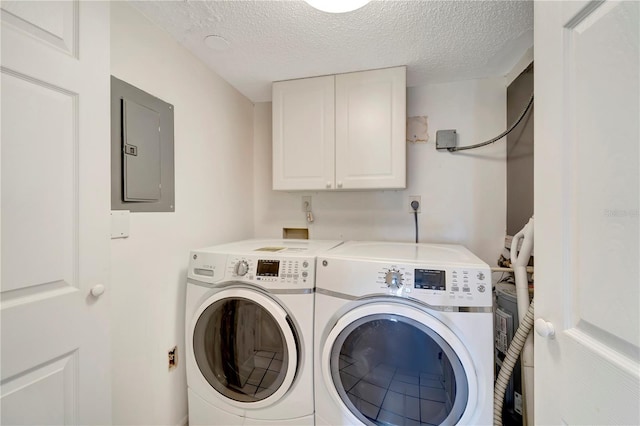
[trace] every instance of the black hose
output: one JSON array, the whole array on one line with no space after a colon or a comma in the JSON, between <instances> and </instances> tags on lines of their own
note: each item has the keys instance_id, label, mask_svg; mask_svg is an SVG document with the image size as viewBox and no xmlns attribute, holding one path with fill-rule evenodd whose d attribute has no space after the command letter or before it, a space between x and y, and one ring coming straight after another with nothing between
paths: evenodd
<instances>
[{"instance_id":1,"label":"black hose","mask_svg":"<svg viewBox=\"0 0 640 426\"><path fill-rule=\"evenodd\" d=\"M418 243L418 217L417 215L420 204L417 200L413 200L410 204L414 212L415 226L415 242Z\"/></svg>"}]
</instances>

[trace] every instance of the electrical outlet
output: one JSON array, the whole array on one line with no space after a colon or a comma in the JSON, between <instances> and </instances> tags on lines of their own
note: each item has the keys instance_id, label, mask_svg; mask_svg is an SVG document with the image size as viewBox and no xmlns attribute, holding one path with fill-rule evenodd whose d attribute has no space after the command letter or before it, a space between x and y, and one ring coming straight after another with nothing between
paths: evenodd
<instances>
[{"instance_id":1,"label":"electrical outlet","mask_svg":"<svg viewBox=\"0 0 640 426\"><path fill-rule=\"evenodd\" d=\"M173 348L168 351L168 369L171 370L176 368L177 367L178 359L177 346L174 346Z\"/></svg>"},{"instance_id":2,"label":"electrical outlet","mask_svg":"<svg viewBox=\"0 0 640 426\"><path fill-rule=\"evenodd\" d=\"M407 204L409 213L414 213L415 210L413 209L412 205L411 205L413 201L417 201L419 204L417 211L419 213L421 213L421 196L409 196L408 198L408 202Z\"/></svg>"},{"instance_id":3,"label":"electrical outlet","mask_svg":"<svg viewBox=\"0 0 640 426\"><path fill-rule=\"evenodd\" d=\"M310 196L302 196L302 212L311 212L312 210L312 206L311 201L312 203L312 197Z\"/></svg>"}]
</instances>

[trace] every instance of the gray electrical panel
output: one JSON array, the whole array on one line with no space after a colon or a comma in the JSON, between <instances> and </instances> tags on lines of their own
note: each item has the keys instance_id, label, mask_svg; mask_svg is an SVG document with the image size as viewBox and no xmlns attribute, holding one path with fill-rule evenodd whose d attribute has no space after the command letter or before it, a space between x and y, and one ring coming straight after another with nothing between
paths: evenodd
<instances>
[{"instance_id":1,"label":"gray electrical panel","mask_svg":"<svg viewBox=\"0 0 640 426\"><path fill-rule=\"evenodd\" d=\"M119 79L111 77L111 99L112 145L111 149L112 193L112 210L129 210L133 212L171 212L175 210L174 180L173 115L173 106Z\"/></svg>"},{"instance_id":2,"label":"gray electrical panel","mask_svg":"<svg viewBox=\"0 0 640 426\"><path fill-rule=\"evenodd\" d=\"M126 99L122 99L122 115L123 119L122 126L123 130L122 139L123 153L124 201L158 201L161 197L160 114L156 111Z\"/></svg>"}]
</instances>

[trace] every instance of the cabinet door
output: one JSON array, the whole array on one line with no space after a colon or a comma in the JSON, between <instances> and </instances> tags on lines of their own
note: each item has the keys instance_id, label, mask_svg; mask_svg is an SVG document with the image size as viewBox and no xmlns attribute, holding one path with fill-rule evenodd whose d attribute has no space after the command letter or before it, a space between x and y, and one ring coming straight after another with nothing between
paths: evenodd
<instances>
[{"instance_id":1,"label":"cabinet door","mask_svg":"<svg viewBox=\"0 0 640 426\"><path fill-rule=\"evenodd\" d=\"M404 67L336 75L336 187L346 189L387 188L406 188L406 71Z\"/></svg>"},{"instance_id":2,"label":"cabinet door","mask_svg":"<svg viewBox=\"0 0 640 426\"><path fill-rule=\"evenodd\" d=\"M334 100L334 75L290 81L273 83L273 190L313 190L334 188Z\"/></svg>"}]
</instances>

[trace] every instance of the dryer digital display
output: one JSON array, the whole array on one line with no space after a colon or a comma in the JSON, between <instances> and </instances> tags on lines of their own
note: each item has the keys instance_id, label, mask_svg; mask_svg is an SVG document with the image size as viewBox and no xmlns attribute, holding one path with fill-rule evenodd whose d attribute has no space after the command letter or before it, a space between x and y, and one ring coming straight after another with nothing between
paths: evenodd
<instances>
[{"instance_id":1,"label":"dryer digital display","mask_svg":"<svg viewBox=\"0 0 640 426\"><path fill-rule=\"evenodd\" d=\"M445 271L438 270L420 269L415 269L414 272L415 279L414 284L414 288L421 289L436 290L440 290L444 291L446 287L445 275Z\"/></svg>"},{"instance_id":2,"label":"dryer digital display","mask_svg":"<svg viewBox=\"0 0 640 426\"><path fill-rule=\"evenodd\" d=\"M280 261L276 260L265 260L259 259L257 265L257 271L256 275L262 277L278 277L279 265Z\"/></svg>"}]
</instances>

